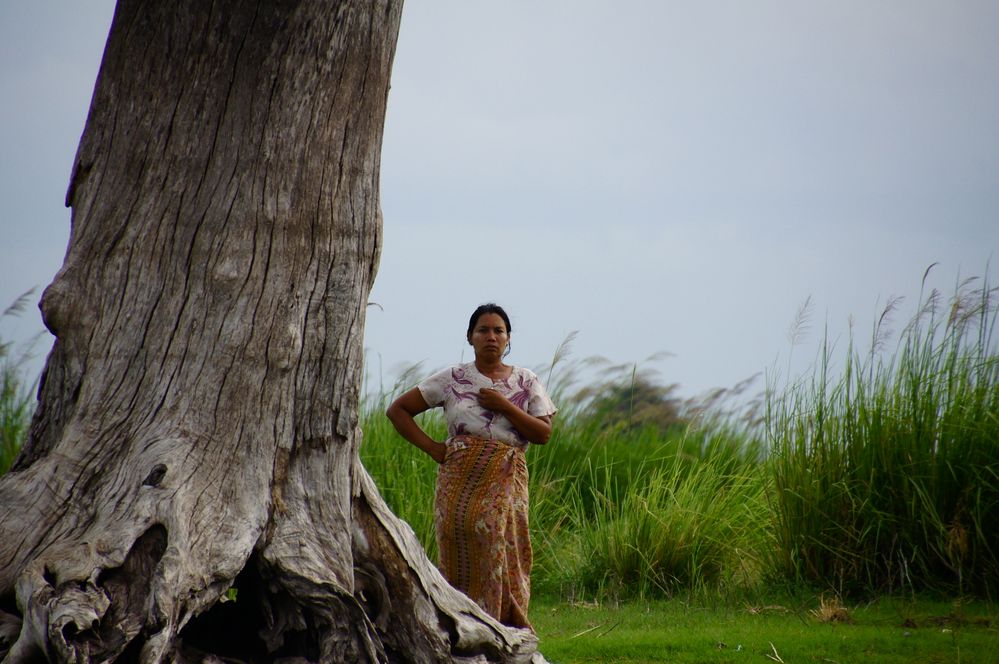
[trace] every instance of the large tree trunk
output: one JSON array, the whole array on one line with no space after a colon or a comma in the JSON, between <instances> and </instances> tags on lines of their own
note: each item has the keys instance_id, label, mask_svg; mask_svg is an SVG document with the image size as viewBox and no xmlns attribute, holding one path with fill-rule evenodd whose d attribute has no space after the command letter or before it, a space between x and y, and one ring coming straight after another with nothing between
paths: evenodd
<instances>
[{"instance_id":1,"label":"large tree trunk","mask_svg":"<svg viewBox=\"0 0 999 664\"><path fill-rule=\"evenodd\" d=\"M247 661L525 661L537 650L533 634L499 625L447 584L424 556L411 530L388 511L358 460L358 405L365 306L379 255L381 225L378 190L380 141L402 0L280 1L264 2L119 0L68 194L73 226L65 264L42 298L42 314L57 340L47 364L30 439L12 471L0 480L0 655L7 661L187 661L218 657Z\"/></svg>"}]
</instances>

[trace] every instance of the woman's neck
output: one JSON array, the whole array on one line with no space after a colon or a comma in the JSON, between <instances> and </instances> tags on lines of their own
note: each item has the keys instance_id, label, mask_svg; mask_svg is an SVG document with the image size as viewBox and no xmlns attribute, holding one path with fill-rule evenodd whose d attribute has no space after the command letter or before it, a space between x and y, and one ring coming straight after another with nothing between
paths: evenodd
<instances>
[{"instance_id":1,"label":"woman's neck","mask_svg":"<svg viewBox=\"0 0 999 664\"><path fill-rule=\"evenodd\" d=\"M476 358L474 363L478 371L485 376L496 379L505 378L509 375L510 371L509 367L503 364L502 360L498 359L494 361L484 359Z\"/></svg>"}]
</instances>

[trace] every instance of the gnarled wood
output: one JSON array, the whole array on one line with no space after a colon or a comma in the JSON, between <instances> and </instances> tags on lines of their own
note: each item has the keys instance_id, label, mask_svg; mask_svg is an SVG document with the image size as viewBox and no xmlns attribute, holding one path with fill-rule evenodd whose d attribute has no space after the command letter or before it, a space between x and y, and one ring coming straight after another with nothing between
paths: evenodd
<instances>
[{"instance_id":1,"label":"gnarled wood","mask_svg":"<svg viewBox=\"0 0 999 664\"><path fill-rule=\"evenodd\" d=\"M11 472L0 480L0 654L10 664L45 657L58 661L192 661L221 656L252 661L526 661L538 657L533 634L499 625L446 583L424 555L411 530L388 511L357 458L364 308L377 266L381 228L378 194L380 141L402 0L282 1L263 3L119 0L68 194L73 229L64 265L42 298L43 317L57 339L47 363L29 441ZM218 601L235 586L236 602Z\"/></svg>"}]
</instances>

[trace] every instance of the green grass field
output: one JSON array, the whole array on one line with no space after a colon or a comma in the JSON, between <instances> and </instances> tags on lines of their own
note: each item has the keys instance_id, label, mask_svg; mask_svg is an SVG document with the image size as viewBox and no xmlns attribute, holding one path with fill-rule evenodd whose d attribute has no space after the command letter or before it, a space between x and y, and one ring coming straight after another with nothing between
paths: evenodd
<instances>
[{"instance_id":1,"label":"green grass field","mask_svg":"<svg viewBox=\"0 0 999 664\"><path fill-rule=\"evenodd\" d=\"M846 607L839 621L820 621L820 600L814 597L810 601L787 600L777 603L730 602L711 605L693 604L679 600L624 603L620 605L570 604L542 599L533 603L531 616L539 635L541 652L553 664L597 662L746 663L794 662L838 663L869 662L909 664L936 663L942 664L999 662L999 616L994 607L983 602L962 603L901 600L885 598L873 603Z\"/></svg>"}]
</instances>

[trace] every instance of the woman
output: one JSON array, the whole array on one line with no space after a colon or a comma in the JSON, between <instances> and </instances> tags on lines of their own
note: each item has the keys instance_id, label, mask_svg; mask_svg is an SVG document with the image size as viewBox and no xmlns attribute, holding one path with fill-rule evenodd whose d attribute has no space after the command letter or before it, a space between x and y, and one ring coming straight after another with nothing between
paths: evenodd
<instances>
[{"instance_id":1,"label":"woman","mask_svg":"<svg viewBox=\"0 0 999 664\"><path fill-rule=\"evenodd\" d=\"M476 308L469 321L466 340L474 348L475 360L434 374L396 399L385 413L402 436L440 463L435 494L435 523L441 571L451 584L476 601L485 611L507 625L532 629L527 617L532 557L528 528L528 480L524 451L528 443L545 444L551 435L551 419L557 410L537 376L529 370L505 364L503 359L509 350L510 319L500 306L490 303ZM413 416L435 406L444 406L449 438L443 443L430 438L416 423Z\"/></svg>"}]
</instances>

